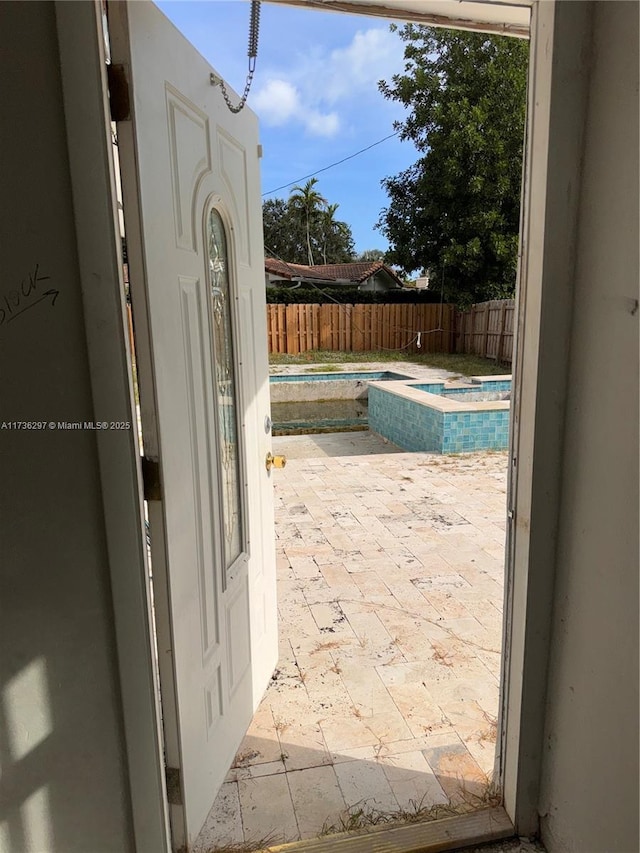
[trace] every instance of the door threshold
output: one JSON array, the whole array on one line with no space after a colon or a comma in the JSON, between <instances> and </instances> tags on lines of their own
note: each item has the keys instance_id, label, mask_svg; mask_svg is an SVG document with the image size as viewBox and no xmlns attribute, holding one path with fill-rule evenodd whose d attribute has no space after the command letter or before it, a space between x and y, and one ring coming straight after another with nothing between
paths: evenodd
<instances>
[{"instance_id":1,"label":"door threshold","mask_svg":"<svg viewBox=\"0 0 640 853\"><path fill-rule=\"evenodd\" d=\"M440 853L471 845L513 837L516 831L502 806L463 815L381 829L375 828L368 832L355 834L350 832L332 834L318 838L277 845L266 849L271 853L354 853Z\"/></svg>"}]
</instances>

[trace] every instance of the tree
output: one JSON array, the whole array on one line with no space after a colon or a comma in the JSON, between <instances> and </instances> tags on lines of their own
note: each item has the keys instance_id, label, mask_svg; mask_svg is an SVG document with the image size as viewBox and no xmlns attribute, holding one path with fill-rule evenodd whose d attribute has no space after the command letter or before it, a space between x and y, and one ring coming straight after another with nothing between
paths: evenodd
<instances>
[{"instance_id":1,"label":"tree","mask_svg":"<svg viewBox=\"0 0 640 853\"><path fill-rule=\"evenodd\" d=\"M358 254L355 260L359 262L366 262L385 261L385 251L378 249L369 249L365 250Z\"/></svg>"},{"instance_id":2,"label":"tree","mask_svg":"<svg viewBox=\"0 0 640 853\"><path fill-rule=\"evenodd\" d=\"M311 240L311 225L316 225L321 218L321 214L326 211L328 201L315 190L315 186L318 182L318 178L311 178L302 186L295 185L290 192L290 204L296 209L300 211L304 219L308 254L308 264L313 266L314 262Z\"/></svg>"},{"instance_id":3,"label":"tree","mask_svg":"<svg viewBox=\"0 0 640 853\"><path fill-rule=\"evenodd\" d=\"M402 139L411 139L422 156L412 167L382 182L389 196L389 206L383 210L377 226L389 240L388 260L401 266L408 273L424 268L439 282L444 278L445 298L463 305L487 299L511 296L515 287L527 77L528 43L520 39L410 25L397 30L405 45L405 74L394 75L391 82L380 81L379 88L385 97L400 102L410 110L404 121L395 123Z\"/></svg>"},{"instance_id":4,"label":"tree","mask_svg":"<svg viewBox=\"0 0 640 853\"><path fill-rule=\"evenodd\" d=\"M314 187L318 179L313 179L301 187L293 187L289 199L270 199L263 203L263 223L265 247L267 252L291 263L313 265L316 260L325 264L349 262L353 259L354 247L351 229L348 224L334 218L339 204L329 204Z\"/></svg>"},{"instance_id":5,"label":"tree","mask_svg":"<svg viewBox=\"0 0 640 853\"><path fill-rule=\"evenodd\" d=\"M354 245L350 227L344 222L334 219L339 204L330 204L319 214L318 229L319 250L321 255L323 264L348 262L353 259Z\"/></svg>"},{"instance_id":6,"label":"tree","mask_svg":"<svg viewBox=\"0 0 640 853\"><path fill-rule=\"evenodd\" d=\"M289 208L288 200L276 198L267 200L263 204L263 226L265 249L267 256L275 256L292 263L306 263L308 259L304 224L296 212Z\"/></svg>"}]
</instances>

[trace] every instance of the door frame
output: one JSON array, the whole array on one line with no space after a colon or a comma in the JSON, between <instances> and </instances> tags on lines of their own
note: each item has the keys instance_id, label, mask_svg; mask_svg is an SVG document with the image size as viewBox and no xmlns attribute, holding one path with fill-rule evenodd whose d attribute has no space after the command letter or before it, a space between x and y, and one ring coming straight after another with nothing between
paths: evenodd
<instances>
[{"instance_id":1,"label":"door frame","mask_svg":"<svg viewBox=\"0 0 640 853\"><path fill-rule=\"evenodd\" d=\"M558 4L553 0L533 0L529 81L517 310L515 398L513 404L502 683L500 765L506 811L520 835L538 831L537 813L555 569L557 523L560 491L567 361L573 293L572 288L578 192L567 193L565 175L575 188L580 186L580 151L588 85L588 41L592 17L588 4ZM124 295L100 0L77 4L55 0L72 189L82 283L87 344L96 419L136 421ZM123 724L129 772L128 798L136 851L171 851L164 764L164 743L152 646L149 575L145 542L141 466L135 431L126 433L96 432L106 537L109 555Z\"/></svg>"},{"instance_id":2,"label":"door frame","mask_svg":"<svg viewBox=\"0 0 640 853\"><path fill-rule=\"evenodd\" d=\"M592 11L591 4L535 0L532 7L527 119L524 155L515 339L515 388L511 424L501 690L499 760L504 806L519 835L530 836L539 830L538 802L542 770L548 668L555 589L555 572L565 435L564 431L573 299L573 286L582 165L582 142L587 109Z\"/></svg>"},{"instance_id":3,"label":"door frame","mask_svg":"<svg viewBox=\"0 0 640 853\"><path fill-rule=\"evenodd\" d=\"M130 815L136 851L152 853L171 850L163 751L164 747L151 618L151 591L144 518L142 477L125 300L121 248L100 0L84 3L55 2L71 184L94 415L94 421L130 422L130 430L94 432L98 451L105 534L109 562L120 693L113 703L121 702L129 791L120 794Z\"/></svg>"}]
</instances>

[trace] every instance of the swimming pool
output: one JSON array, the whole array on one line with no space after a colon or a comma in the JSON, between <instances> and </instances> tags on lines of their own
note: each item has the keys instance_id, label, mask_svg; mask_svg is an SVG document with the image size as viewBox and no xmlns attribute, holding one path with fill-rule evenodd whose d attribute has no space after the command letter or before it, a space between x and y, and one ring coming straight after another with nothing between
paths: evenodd
<instances>
[{"instance_id":1,"label":"swimming pool","mask_svg":"<svg viewBox=\"0 0 640 853\"><path fill-rule=\"evenodd\" d=\"M456 453L480 450L500 450L508 448L510 408L511 375L487 377L476 376L468 383L422 383L418 381L377 383L369 385L369 428L403 449L411 451L428 451L442 453Z\"/></svg>"},{"instance_id":2,"label":"swimming pool","mask_svg":"<svg viewBox=\"0 0 640 853\"><path fill-rule=\"evenodd\" d=\"M271 405L272 428L273 435L297 435L315 433L355 431L368 429L367 408L367 400L348 399L344 400L299 401L275 403Z\"/></svg>"},{"instance_id":3,"label":"swimming pool","mask_svg":"<svg viewBox=\"0 0 640 853\"><path fill-rule=\"evenodd\" d=\"M367 399L370 382L375 381L381 382L410 380L414 377L390 371L339 372L309 373L275 375L270 377L271 403L326 400Z\"/></svg>"}]
</instances>

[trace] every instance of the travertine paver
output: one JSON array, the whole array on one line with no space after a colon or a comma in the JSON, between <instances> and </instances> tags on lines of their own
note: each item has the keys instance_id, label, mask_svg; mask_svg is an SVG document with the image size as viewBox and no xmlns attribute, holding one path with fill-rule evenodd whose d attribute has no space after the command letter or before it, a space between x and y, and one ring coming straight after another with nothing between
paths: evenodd
<instances>
[{"instance_id":1,"label":"travertine paver","mask_svg":"<svg viewBox=\"0 0 640 853\"><path fill-rule=\"evenodd\" d=\"M205 847L203 835L196 850L215 849L215 842L238 841L240 826L246 841L274 833L280 841L311 837L326 825L337 824L346 808L378 807L386 811L458 799L461 791L477 792L493 769L498 708L506 477L506 453L483 453L452 457L402 453L367 432L327 436L304 436L274 439L274 451L288 455L288 465L274 477L281 637L279 666L208 821Z\"/></svg>"},{"instance_id":2,"label":"travertine paver","mask_svg":"<svg viewBox=\"0 0 640 853\"><path fill-rule=\"evenodd\" d=\"M200 850L208 850L219 846L243 843L244 839L237 782L224 782L214 805L198 838L198 845Z\"/></svg>"},{"instance_id":3,"label":"travertine paver","mask_svg":"<svg viewBox=\"0 0 640 853\"><path fill-rule=\"evenodd\" d=\"M320 834L325 826L325 815L339 814L345 807L345 800L336 775L336 769L333 765L318 767L295 771L287 774L288 781L300 836L304 838L313 837Z\"/></svg>"},{"instance_id":4,"label":"travertine paver","mask_svg":"<svg viewBox=\"0 0 640 853\"><path fill-rule=\"evenodd\" d=\"M299 832L286 774L275 774L267 776L238 781L240 809L245 841L252 842L267 838L274 844L290 840L299 836Z\"/></svg>"}]
</instances>

